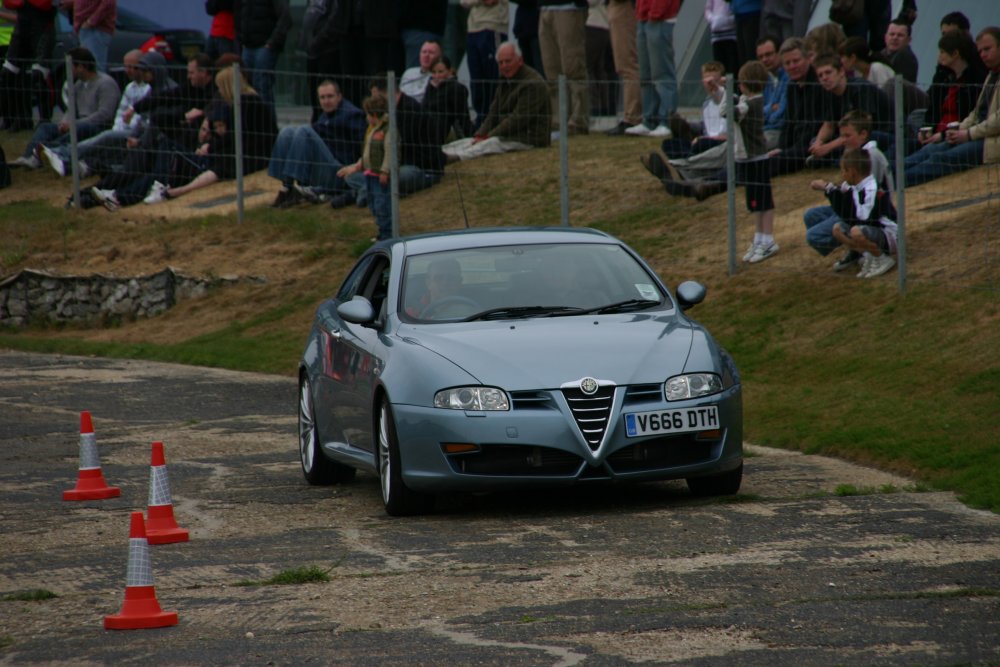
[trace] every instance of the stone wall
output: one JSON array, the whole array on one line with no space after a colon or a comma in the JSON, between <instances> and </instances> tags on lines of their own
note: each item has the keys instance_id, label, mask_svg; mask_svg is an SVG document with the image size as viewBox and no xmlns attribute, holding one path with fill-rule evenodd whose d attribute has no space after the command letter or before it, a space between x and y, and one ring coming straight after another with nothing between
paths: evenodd
<instances>
[{"instance_id":1,"label":"stone wall","mask_svg":"<svg viewBox=\"0 0 1000 667\"><path fill-rule=\"evenodd\" d=\"M128 278L119 278L95 275L85 277L73 276L59 276L32 270L24 270L0 282L0 326L22 327L32 323L72 323L96 325L156 316L175 305L179 300L201 296L210 288L238 282L240 278L196 278L182 275L169 267L160 272L147 276ZM246 278L256 282L264 282L257 278Z\"/></svg>"}]
</instances>

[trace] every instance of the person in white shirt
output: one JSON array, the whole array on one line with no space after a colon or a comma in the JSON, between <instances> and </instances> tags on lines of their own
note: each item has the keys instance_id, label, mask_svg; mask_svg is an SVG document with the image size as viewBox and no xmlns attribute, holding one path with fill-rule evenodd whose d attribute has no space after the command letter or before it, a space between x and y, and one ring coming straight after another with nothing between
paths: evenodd
<instances>
[{"instance_id":1,"label":"person in white shirt","mask_svg":"<svg viewBox=\"0 0 1000 667\"><path fill-rule=\"evenodd\" d=\"M418 102L422 104L427 85L431 78L431 66L441 58L442 50L439 43L432 41L423 42L419 56L420 62L419 66L412 67L405 70L400 80L400 91Z\"/></svg>"}]
</instances>

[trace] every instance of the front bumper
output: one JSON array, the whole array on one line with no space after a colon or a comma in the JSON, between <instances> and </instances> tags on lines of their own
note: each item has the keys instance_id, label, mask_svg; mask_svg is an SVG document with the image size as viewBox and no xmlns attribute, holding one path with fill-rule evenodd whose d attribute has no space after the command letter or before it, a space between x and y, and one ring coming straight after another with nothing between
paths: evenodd
<instances>
[{"instance_id":1,"label":"front bumper","mask_svg":"<svg viewBox=\"0 0 1000 667\"><path fill-rule=\"evenodd\" d=\"M516 400L508 412L467 412L401 404L393 404L404 480L409 488L423 492L478 491L516 488L566 486L578 483L648 481L678 479L721 473L737 468L742 462L742 398L739 384L724 392L704 398L667 404L663 400L628 404L625 391L618 393L608 417L606 431L599 446L588 445L559 391L536 393L548 398L520 406ZM623 413L708 406L718 406L720 428L712 431L671 435L664 434L627 438ZM445 454L443 444L475 445L475 452Z\"/></svg>"}]
</instances>

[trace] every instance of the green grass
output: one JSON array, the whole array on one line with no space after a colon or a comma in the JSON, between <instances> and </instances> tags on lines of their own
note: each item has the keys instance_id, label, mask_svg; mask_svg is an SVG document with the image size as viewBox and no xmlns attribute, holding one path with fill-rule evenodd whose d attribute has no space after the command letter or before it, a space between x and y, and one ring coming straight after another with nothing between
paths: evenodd
<instances>
[{"instance_id":1,"label":"green grass","mask_svg":"<svg viewBox=\"0 0 1000 667\"><path fill-rule=\"evenodd\" d=\"M10 601L42 601L52 599L58 597L55 593L44 589L34 589L7 595L4 599Z\"/></svg>"},{"instance_id":2,"label":"green grass","mask_svg":"<svg viewBox=\"0 0 1000 667\"><path fill-rule=\"evenodd\" d=\"M282 585L298 585L310 583L325 583L330 581L329 570L325 570L317 566L302 566L300 567L283 571L265 580L258 581L246 580L237 582L237 586Z\"/></svg>"}]
</instances>

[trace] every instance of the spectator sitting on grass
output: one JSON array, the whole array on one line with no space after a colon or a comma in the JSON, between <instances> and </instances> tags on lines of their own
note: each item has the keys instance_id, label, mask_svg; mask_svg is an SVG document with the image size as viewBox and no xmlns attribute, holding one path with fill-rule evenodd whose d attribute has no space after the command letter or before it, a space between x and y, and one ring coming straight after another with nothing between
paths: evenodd
<instances>
[{"instance_id":1,"label":"spectator sitting on grass","mask_svg":"<svg viewBox=\"0 0 1000 667\"><path fill-rule=\"evenodd\" d=\"M470 159L484 155L549 146L551 142L550 128L551 112L548 90L544 79L533 69L525 65L520 49L515 43L505 42L497 49L496 58L502 79L496 90L489 112L474 137L462 139L445 145L443 149L447 156L457 159Z\"/></svg>"},{"instance_id":2,"label":"spectator sitting on grass","mask_svg":"<svg viewBox=\"0 0 1000 667\"><path fill-rule=\"evenodd\" d=\"M989 71L974 108L959 124L957 128L946 130L941 140L929 142L904 160L905 185L912 186L980 165L1000 162L1000 84L1000 27L992 26L981 30L976 40L979 54Z\"/></svg>"},{"instance_id":3,"label":"spectator sitting on grass","mask_svg":"<svg viewBox=\"0 0 1000 667\"><path fill-rule=\"evenodd\" d=\"M268 167L268 175L279 180L282 186L271 206L285 209L302 201L317 203L327 196L346 192L349 186L335 174L343 166L354 162L360 154L366 126L364 113L342 95L339 85L327 78L317 86L317 95L322 112L312 125L288 127L281 129L273 148Z\"/></svg>"},{"instance_id":4,"label":"spectator sitting on grass","mask_svg":"<svg viewBox=\"0 0 1000 667\"><path fill-rule=\"evenodd\" d=\"M892 174L888 167L887 159L879 149L875 141L870 140L871 130L871 116L867 112L852 110L839 120L839 133L844 142L845 149L861 149L869 154L871 174L880 192L884 192L889 199L894 188ZM843 221L830 205L809 208L804 215L804 222L806 229L806 242L824 257L841 245L833 237L833 230L836 224ZM839 272L856 264L863 256L853 250L849 250L844 256L833 264L833 270ZM827 182L821 179L814 179L810 185L815 190L825 190Z\"/></svg>"},{"instance_id":5,"label":"spectator sitting on grass","mask_svg":"<svg viewBox=\"0 0 1000 667\"><path fill-rule=\"evenodd\" d=\"M872 82L855 77L848 77L839 56L832 54L825 54L816 58L812 63L824 92L821 97L822 118L823 122L809 150L810 155L806 164L815 167L833 165L843 149L844 139L838 136L836 123L847 112L854 109L866 111L872 116L872 133L875 138L886 137L887 143L891 142L892 120L891 104L887 95Z\"/></svg>"},{"instance_id":6,"label":"spectator sitting on grass","mask_svg":"<svg viewBox=\"0 0 1000 667\"><path fill-rule=\"evenodd\" d=\"M661 149L669 159L681 158L700 153L726 142L726 122L720 112L720 104L725 91L725 66L719 61L708 61L701 66L701 83L707 95L702 104L702 119L700 127L694 127L677 114L671 117L672 138L662 140Z\"/></svg>"},{"instance_id":7,"label":"spectator sitting on grass","mask_svg":"<svg viewBox=\"0 0 1000 667\"><path fill-rule=\"evenodd\" d=\"M880 190L871 172L871 160L867 151L853 148L845 151L841 159L841 174L844 182L840 187L828 182L823 188L834 210L841 219L833 227L833 238L851 251L864 255L861 271L856 275L861 278L873 278L885 273L895 265L896 231L895 212L888 194Z\"/></svg>"},{"instance_id":8,"label":"spectator sitting on grass","mask_svg":"<svg viewBox=\"0 0 1000 667\"><path fill-rule=\"evenodd\" d=\"M111 76L96 70L96 60L90 51L82 47L76 47L67 52L72 61L76 115L75 121L77 140L83 140L92 137L109 128L114 120L121 93L119 86ZM51 146L70 145L70 118L65 118L58 123L42 122L37 126L22 156L10 163L10 166L26 167L32 169L42 168L40 157L43 143Z\"/></svg>"}]
</instances>

